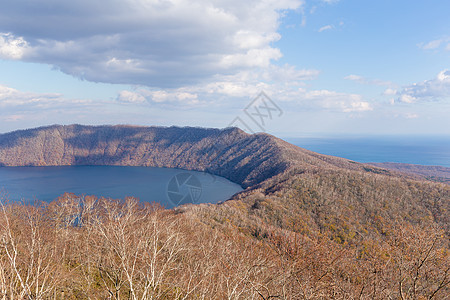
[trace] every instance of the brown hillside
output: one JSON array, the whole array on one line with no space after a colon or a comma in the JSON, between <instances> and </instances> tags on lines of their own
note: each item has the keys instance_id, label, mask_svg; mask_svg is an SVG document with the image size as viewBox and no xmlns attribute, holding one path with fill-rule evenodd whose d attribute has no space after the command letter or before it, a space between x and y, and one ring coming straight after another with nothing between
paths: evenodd
<instances>
[{"instance_id":1,"label":"brown hillside","mask_svg":"<svg viewBox=\"0 0 450 300\"><path fill-rule=\"evenodd\" d=\"M236 128L231 128L222 130L200 128L116 126L83 126L79 125L55 126L19 131L0 135L0 166L49 166L72 165L102 165L147 166L175 168L204 171L225 177L246 187L254 185L294 167L306 169L314 167L321 168L342 168L350 170L365 170L389 174L386 170L367 166L344 159L319 154L297 147L268 134L260 134L250 135Z\"/></svg>"},{"instance_id":2,"label":"brown hillside","mask_svg":"<svg viewBox=\"0 0 450 300\"><path fill-rule=\"evenodd\" d=\"M203 171L223 176L246 187L244 191L220 205L189 205L169 211L150 205L138 204L135 200L118 201L66 195L57 201L37 208L14 204L2 206L0 257L0 295L26 295L30 298L115 299L367 299L445 299L450 292L450 255L449 244L450 222L450 186L345 159L318 154L292 145L267 134L249 135L236 128L223 129L138 127L124 126L88 126L72 125L46 127L0 135L0 164L5 166L94 165L121 165L171 167ZM16 253L18 258L7 254Z\"/></svg>"}]
</instances>

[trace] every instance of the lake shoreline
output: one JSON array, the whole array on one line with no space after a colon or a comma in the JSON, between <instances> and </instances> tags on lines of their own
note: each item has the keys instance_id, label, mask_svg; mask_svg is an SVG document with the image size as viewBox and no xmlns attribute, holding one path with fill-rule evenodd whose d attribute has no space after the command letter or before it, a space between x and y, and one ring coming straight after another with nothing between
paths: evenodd
<instances>
[{"instance_id":1,"label":"lake shoreline","mask_svg":"<svg viewBox=\"0 0 450 300\"><path fill-rule=\"evenodd\" d=\"M92 195L117 199L122 199L126 197L135 197L144 202L157 202L167 208L171 208L184 204L217 203L225 201L242 190L240 186L222 177L202 172L171 168L115 166L52 166L38 167L18 166L14 167L0 167L0 187L7 190L12 200L22 200L31 201L35 199L49 202L66 193L71 193L79 195Z\"/></svg>"}]
</instances>

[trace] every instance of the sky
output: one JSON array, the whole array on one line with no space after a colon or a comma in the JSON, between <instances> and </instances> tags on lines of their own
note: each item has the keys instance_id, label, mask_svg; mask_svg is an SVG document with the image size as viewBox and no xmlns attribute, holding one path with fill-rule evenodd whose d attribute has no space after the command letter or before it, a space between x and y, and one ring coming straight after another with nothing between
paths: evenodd
<instances>
[{"instance_id":1,"label":"sky","mask_svg":"<svg viewBox=\"0 0 450 300\"><path fill-rule=\"evenodd\" d=\"M72 1L50 0L3 0L0 12L0 132L57 124L128 124L132 125L224 127L237 126L249 132L263 131L280 136L295 137L322 135L450 135L450 0L417 1L391 0L151 0L82 0Z\"/></svg>"}]
</instances>

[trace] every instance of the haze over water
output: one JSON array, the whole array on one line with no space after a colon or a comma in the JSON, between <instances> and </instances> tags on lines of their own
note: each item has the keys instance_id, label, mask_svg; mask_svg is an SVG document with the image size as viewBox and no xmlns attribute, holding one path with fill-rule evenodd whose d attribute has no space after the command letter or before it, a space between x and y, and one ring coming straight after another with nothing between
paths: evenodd
<instances>
[{"instance_id":1,"label":"haze over water","mask_svg":"<svg viewBox=\"0 0 450 300\"><path fill-rule=\"evenodd\" d=\"M62 167L0 167L0 189L5 192L10 200L22 200L26 202L31 202L35 200L52 201L66 192L73 193L77 195L89 195L102 196L117 199L122 199L127 196L136 197L143 201L155 201L168 208L187 203L215 203L227 200L234 194L242 190L241 186L221 177L202 172L188 171L177 169L146 167L91 166L64 166Z\"/></svg>"},{"instance_id":2,"label":"haze over water","mask_svg":"<svg viewBox=\"0 0 450 300\"><path fill-rule=\"evenodd\" d=\"M424 165L435 165L439 166L450 167L450 136L370 136L362 137L342 136L340 137L316 137L288 138L286 140L300 147L319 153L341 157L360 162L391 162Z\"/></svg>"}]
</instances>

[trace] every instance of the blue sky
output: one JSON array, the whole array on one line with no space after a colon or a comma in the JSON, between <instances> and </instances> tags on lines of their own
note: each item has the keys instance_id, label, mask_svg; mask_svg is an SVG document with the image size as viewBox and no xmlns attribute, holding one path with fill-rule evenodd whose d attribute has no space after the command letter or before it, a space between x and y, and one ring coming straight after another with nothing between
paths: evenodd
<instances>
[{"instance_id":1,"label":"blue sky","mask_svg":"<svg viewBox=\"0 0 450 300\"><path fill-rule=\"evenodd\" d=\"M0 132L53 124L133 124L140 125L225 127L229 125L238 125L252 131L264 131L283 136L296 136L330 134L388 134L449 135L450 85L450 2L445 0L417 1L312 0L216 1L192 0L102 0L93 1L27 0L5 0L0 11ZM270 99L256 98L263 91Z\"/></svg>"}]
</instances>

